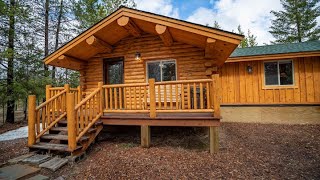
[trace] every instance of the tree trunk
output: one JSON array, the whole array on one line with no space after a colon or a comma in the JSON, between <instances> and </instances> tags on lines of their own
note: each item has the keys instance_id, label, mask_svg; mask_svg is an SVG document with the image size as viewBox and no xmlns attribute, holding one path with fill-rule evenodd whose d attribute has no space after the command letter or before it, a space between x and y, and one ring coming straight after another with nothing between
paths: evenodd
<instances>
[{"instance_id":1,"label":"tree trunk","mask_svg":"<svg viewBox=\"0 0 320 180\"><path fill-rule=\"evenodd\" d=\"M295 13L296 20L297 34L298 42L302 42L301 27L301 19L300 14L298 10L298 2L296 1L294 1L296 10L296 15Z\"/></svg>"},{"instance_id":2,"label":"tree trunk","mask_svg":"<svg viewBox=\"0 0 320 180\"><path fill-rule=\"evenodd\" d=\"M57 50L59 45L59 36L60 30L61 20L63 12L63 0L61 0L59 12L57 26L56 34L55 43L55 50ZM53 65L52 70L52 80L55 81L55 68Z\"/></svg>"},{"instance_id":3,"label":"tree trunk","mask_svg":"<svg viewBox=\"0 0 320 180\"><path fill-rule=\"evenodd\" d=\"M25 105L23 105L24 107L23 106L24 115L23 121L25 121L27 120L27 110L28 98L25 98L25 100L23 104Z\"/></svg>"},{"instance_id":4,"label":"tree trunk","mask_svg":"<svg viewBox=\"0 0 320 180\"><path fill-rule=\"evenodd\" d=\"M49 52L49 37L48 39L49 35L49 0L46 0L45 5L45 44L44 55L45 57L48 56ZM48 73L48 66L44 64L45 76L46 76L50 75Z\"/></svg>"},{"instance_id":5,"label":"tree trunk","mask_svg":"<svg viewBox=\"0 0 320 180\"><path fill-rule=\"evenodd\" d=\"M7 98L8 96L7 105L7 109L6 122L10 123L14 123L14 116L15 100L14 93L13 95L14 89L14 81L13 83L14 77L14 44L15 24L15 0L10 0L10 5L9 24L8 44L9 57L8 55L8 59L7 78Z\"/></svg>"}]
</instances>

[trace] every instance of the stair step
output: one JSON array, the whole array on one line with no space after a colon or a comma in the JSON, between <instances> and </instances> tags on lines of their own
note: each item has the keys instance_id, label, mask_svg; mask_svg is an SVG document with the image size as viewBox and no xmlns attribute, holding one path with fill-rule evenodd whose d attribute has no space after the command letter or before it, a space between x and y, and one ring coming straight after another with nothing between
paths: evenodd
<instances>
[{"instance_id":1,"label":"stair step","mask_svg":"<svg viewBox=\"0 0 320 180\"><path fill-rule=\"evenodd\" d=\"M67 135L55 134L46 134L40 137L41 139L56 140L63 140L67 141L68 140L68 136ZM87 136L82 136L80 139L80 141L85 141L89 139L89 137Z\"/></svg>"},{"instance_id":2,"label":"stair step","mask_svg":"<svg viewBox=\"0 0 320 180\"><path fill-rule=\"evenodd\" d=\"M66 127L53 127L49 130L54 131L67 132L68 130L68 128ZM88 133L92 133L96 131L98 129L94 128L90 128L87 132Z\"/></svg>"},{"instance_id":3,"label":"stair step","mask_svg":"<svg viewBox=\"0 0 320 180\"><path fill-rule=\"evenodd\" d=\"M40 143L36 143L36 144L31 146L31 148L43 149L48 150L54 150L67 152L71 152L68 147L68 145L60 144L47 143L39 142ZM75 151L82 148L82 146L77 146L75 150Z\"/></svg>"}]
</instances>

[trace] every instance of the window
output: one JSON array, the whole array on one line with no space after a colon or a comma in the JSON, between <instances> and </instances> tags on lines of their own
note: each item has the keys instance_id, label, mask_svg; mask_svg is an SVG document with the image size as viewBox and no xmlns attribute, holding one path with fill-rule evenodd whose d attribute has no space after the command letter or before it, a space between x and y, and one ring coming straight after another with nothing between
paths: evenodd
<instances>
[{"instance_id":1,"label":"window","mask_svg":"<svg viewBox=\"0 0 320 180\"><path fill-rule=\"evenodd\" d=\"M268 62L264 62L264 66L265 84L266 86L271 85L281 86L290 85L294 85L293 64L291 60L289 61L278 61Z\"/></svg>"},{"instance_id":2,"label":"window","mask_svg":"<svg viewBox=\"0 0 320 180\"><path fill-rule=\"evenodd\" d=\"M147 79L154 78L156 82L165 81L172 81L176 80L176 62L173 60L164 60L160 61L155 61L147 62Z\"/></svg>"}]
</instances>

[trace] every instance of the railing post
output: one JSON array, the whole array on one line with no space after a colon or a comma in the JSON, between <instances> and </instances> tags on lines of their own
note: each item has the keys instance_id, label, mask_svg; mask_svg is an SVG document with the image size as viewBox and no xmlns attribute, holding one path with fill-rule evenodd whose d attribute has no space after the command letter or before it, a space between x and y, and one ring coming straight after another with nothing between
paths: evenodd
<instances>
[{"instance_id":1,"label":"railing post","mask_svg":"<svg viewBox=\"0 0 320 180\"><path fill-rule=\"evenodd\" d=\"M52 85L46 85L46 101L50 99L51 98L50 95L50 88L52 88Z\"/></svg>"},{"instance_id":2,"label":"railing post","mask_svg":"<svg viewBox=\"0 0 320 180\"><path fill-rule=\"evenodd\" d=\"M156 116L156 108L155 91L155 79L149 79L149 83L150 101L150 118L155 118ZM146 148L150 147L151 137L150 130L150 126L146 125L141 125L141 146Z\"/></svg>"},{"instance_id":3,"label":"railing post","mask_svg":"<svg viewBox=\"0 0 320 180\"><path fill-rule=\"evenodd\" d=\"M69 84L66 84L65 83L64 88L66 91L66 93L69 93L70 91L70 85Z\"/></svg>"},{"instance_id":4,"label":"railing post","mask_svg":"<svg viewBox=\"0 0 320 180\"><path fill-rule=\"evenodd\" d=\"M36 115L35 111L36 107L36 96L34 95L29 95L28 100L28 145L29 147L35 144L36 140L35 124L36 120Z\"/></svg>"},{"instance_id":5,"label":"railing post","mask_svg":"<svg viewBox=\"0 0 320 180\"><path fill-rule=\"evenodd\" d=\"M219 74L213 74L212 77L212 88L213 92L212 97L214 113L215 118L216 117L220 117L220 90L221 86L220 88Z\"/></svg>"},{"instance_id":6,"label":"railing post","mask_svg":"<svg viewBox=\"0 0 320 180\"><path fill-rule=\"evenodd\" d=\"M76 135L77 137L76 130L76 124L77 124L75 116L75 101L74 94L72 93L67 93L67 119L68 137L68 146L71 151L75 150L76 148L77 143L76 142Z\"/></svg>"},{"instance_id":7,"label":"railing post","mask_svg":"<svg viewBox=\"0 0 320 180\"><path fill-rule=\"evenodd\" d=\"M212 77L212 91L211 97L213 105L214 112L213 116L216 117L220 117L220 87L221 89L219 78L219 74L213 74ZM210 126L209 129L210 148L210 153L217 153L219 150L219 127L214 126Z\"/></svg>"},{"instance_id":8,"label":"railing post","mask_svg":"<svg viewBox=\"0 0 320 180\"><path fill-rule=\"evenodd\" d=\"M156 116L156 107L155 92L155 79L149 79L149 83L150 99L150 118L155 118Z\"/></svg>"},{"instance_id":9,"label":"railing post","mask_svg":"<svg viewBox=\"0 0 320 180\"><path fill-rule=\"evenodd\" d=\"M80 84L77 88L78 94L78 103L81 102L82 98L82 90Z\"/></svg>"},{"instance_id":10,"label":"railing post","mask_svg":"<svg viewBox=\"0 0 320 180\"><path fill-rule=\"evenodd\" d=\"M99 98L100 96L99 102L100 100L100 106L99 107L100 109L99 110L101 114L103 112L104 104L103 106L104 101L103 96L104 98L103 94L104 96L102 85L103 87L103 83L102 82L98 82L98 88L100 89L100 93Z\"/></svg>"}]
</instances>

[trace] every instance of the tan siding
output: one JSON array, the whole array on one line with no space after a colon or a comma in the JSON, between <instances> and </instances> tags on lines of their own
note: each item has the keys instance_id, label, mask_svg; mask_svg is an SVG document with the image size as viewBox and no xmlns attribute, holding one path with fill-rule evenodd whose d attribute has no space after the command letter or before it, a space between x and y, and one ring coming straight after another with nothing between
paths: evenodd
<instances>
[{"instance_id":1,"label":"tan siding","mask_svg":"<svg viewBox=\"0 0 320 180\"><path fill-rule=\"evenodd\" d=\"M296 86L295 88L286 88L280 89L276 88L272 89L263 89L263 80L264 76L262 75L263 71L262 61L241 62L235 63L226 63L221 69L221 78L222 84L226 87L222 87L223 92L222 95L222 103L225 104L292 104L306 104L313 103L320 104L320 57L306 57L304 58L298 58L294 59L295 80ZM253 66L253 70L252 74L247 73L247 66L249 65ZM240 98L234 95L236 91L239 91ZM239 79L239 83L235 82L235 79Z\"/></svg>"}]
</instances>

